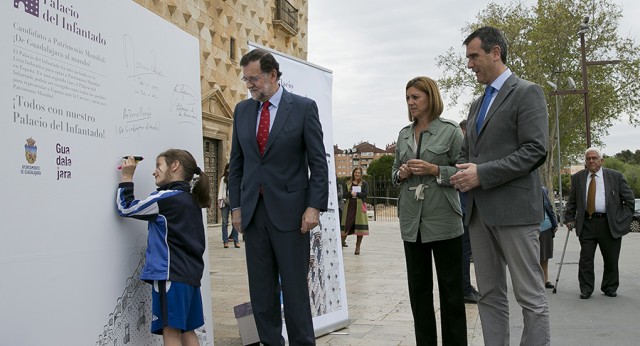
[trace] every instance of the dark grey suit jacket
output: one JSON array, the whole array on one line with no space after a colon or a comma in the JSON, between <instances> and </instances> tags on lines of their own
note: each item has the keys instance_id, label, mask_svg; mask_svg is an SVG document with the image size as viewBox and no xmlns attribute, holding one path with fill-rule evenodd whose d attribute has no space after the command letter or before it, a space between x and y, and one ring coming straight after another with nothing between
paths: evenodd
<instances>
[{"instance_id":1,"label":"dark grey suit jacket","mask_svg":"<svg viewBox=\"0 0 640 346\"><path fill-rule=\"evenodd\" d=\"M327 209L328 193L328 171L322 129L315 101L284 90L274 123L270 132L264 155L260 155L256 139L256 131L259 102L252 99L242 101L235 107L230 161L229 188L230 205L232 209L241 207L242 228L245 229L252 219L259 196L260 187L262 187L264 200L270 220L281 231L299 231L302 221L302 216L307 207L313 207L323 211Z\"/></svg>"},{"instance_id":2,"label":"dark grey suit jacket","mask_svg":"<svg viewBox=\"0 0 640 346\"><path fill-rule=\"evenodd\" d=\"M537 85L511 74L499 91L486 115L484 123L479 134L476 130L476 118L482 102L482 96L473 102L468 117L467 133L465 137L459 162L476 163L481 185L467 192L465 223L469 221L474 209L478 211L484 221L491 226L506 226L539 224L544 218L541 182L537 168L546 157L548 138L548 119L547 106L543 90Z\"/></svg>"},{"instance_id":3,"label":"dark grey suit jacket","mask_svg":"<svg viewBox=\"0 0 640 346\"><path fill-rule=\"evenodd\" d=\"M605 188L605 198L607 219L611 234L615 238L620 238L629 232L635 204L634 196L623 174L617 171L603 167L603 177ZM586 206L586 187L589 171L585 169L573 175L571 179L571 190L565 213L565 222L576 222L576 234L580 236L584 223Z\"/></svg>"}]
</instances>

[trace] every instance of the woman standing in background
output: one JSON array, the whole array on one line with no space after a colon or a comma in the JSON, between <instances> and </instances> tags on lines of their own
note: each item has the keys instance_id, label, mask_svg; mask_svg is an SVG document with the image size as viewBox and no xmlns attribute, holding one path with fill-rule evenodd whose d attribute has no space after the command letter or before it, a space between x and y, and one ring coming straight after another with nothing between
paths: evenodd
<instances>
[{"instance_id":1,"label":"woman standing in background","mask_svg":"<svg viewBox=\"0 0 640 346\"><path fill-rule=\"evenodd\" d=\"M543 194L543 202L545 213L545 218L540 227L540 234L539 238L540 244L540 263L543 270L545 287L552 290L555 286L549 281L548 274L548 260L553 257L553 251L554 239L558 224L557 219L549 198L547 188L543 186L542 188Z\"/></svg>"},{"instance_id":2,"label":"woman standing in background","mask_svg":"<svg viewBox=\"0 0 640 346\"><path fill-rule=\"evenodd\" d=\"M368 183L362 179L362 170L359 166L352 170L351 180L346 183L343 196L346 200L343 214L341 220L341 226L342 246L346 248L346 236L355 234L357 237L356 248L354 254L359 256L363 236L369 234L367 214L366 203L365 201L368 193Z\"/></svg>"},{"instance_id":3,"label":"woman standing in background","mask_svg":"<svg viewBox=\"0 0 640 346\"><path fill-rule=\"evenodd\" d=\"M223 176L220 181L218 195L218 206L221 210L222 224L222 239L224 248L229 248L228 242L233 239L235 248L240 248L240 245L238 237L238 233L232 225L231 237L229 237L228 232L228 224L230 208L229 202L228 189L229 163L225 165Z\"/></svg>"}]
</instances>

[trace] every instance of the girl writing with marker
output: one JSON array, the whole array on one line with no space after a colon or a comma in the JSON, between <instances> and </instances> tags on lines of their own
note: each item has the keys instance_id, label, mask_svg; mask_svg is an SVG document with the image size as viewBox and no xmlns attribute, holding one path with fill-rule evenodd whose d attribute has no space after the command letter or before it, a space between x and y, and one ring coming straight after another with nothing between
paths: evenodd
<instances>
[{"instance_id":1,"label":"girl writing with marker","mask_svg":"<svg viewBox=\"0 0 640 346\"><path fill-rule=\"evenodd\" d=\"M163 335L164 345L200 345L195 330L204 324L200 283L204 268L203 254L205 249L205 231L201 209L210 206L209 180L188 151L177 149L170 149L158 155L153 175L158 189L144 200L135 199L134 192L133 176L139 161L132 155L123 160L121 168L122 178L117 191L117 210L119 215L148 221L148 240L145 265L141 272L140 279L153 285L152 292L152 312L151 333ZM199 176L192 189L190 185L195 175Z\"/></svg>"}]
</instances>

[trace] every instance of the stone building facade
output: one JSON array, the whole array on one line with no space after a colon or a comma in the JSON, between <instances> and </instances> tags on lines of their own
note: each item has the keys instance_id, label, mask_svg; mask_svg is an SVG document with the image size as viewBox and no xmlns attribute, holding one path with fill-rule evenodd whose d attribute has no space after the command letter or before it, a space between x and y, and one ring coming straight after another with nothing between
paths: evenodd
<instances>
[{"instance_id":1,"label":"stone building facade","mask_svg":"<svg viewBox=\"0 0 640 346\"><path fill-rule=\"evenodd\" d=\"M212 180L212 196L217 196L218 185L225 165L229 159L233 110L236 104L248 96L245 83L241 82L242 70L239 64L240 59L248 50L248 41L276 50L303 60L307 59L308 0L134 0L134 1L197 38L200 44L200 72L203 132L203 145L205 157L205 171ZM214 206L208 210L209 223L219 222L219 210Z\"/></svg>"}]
</instances>

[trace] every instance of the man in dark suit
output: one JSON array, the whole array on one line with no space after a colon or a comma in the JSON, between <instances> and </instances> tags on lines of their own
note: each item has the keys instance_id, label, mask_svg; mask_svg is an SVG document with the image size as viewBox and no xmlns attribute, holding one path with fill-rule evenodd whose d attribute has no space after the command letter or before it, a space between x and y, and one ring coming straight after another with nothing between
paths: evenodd
<instances>
[{"instance_id":1,"label":"man in dark suit","mask_svg":"<svg viewBox=\"0 0 640 346\"><path fill-rule=\"evenodd\" d=\"M543 219L543 205L541 183L537 167L545 160L548 140L548 115L544 94L540 86L517 77L506 67L507 45L503 34L494 27L482 27L468 36L464 42L466 46L467 66L474 72L479 83L486 85L485 95L472 104L469 112L467 128L457 172L451 179L457 189L466 193L466 222L469 227L478 288L481 295L478 305L486 345L509 345L509 320L506 267L509 269L515 295L522 309L525 322L520 345L550 345L549 313L539 258L539 226Z\"/></svg>"},{"instance_id":2,"label":"man in dark suit","mask_svg":"<svg viewBox=\"0 0 640 346\"><path fill-rule=\"evenodd\" d=\"M278 82L280 78L279 64L269 52L256 48L241 58L240 65L252 98L241 102L235 107L230 162L229 187L234 228L244 234L251 303L260 341L266 345L284 345L279 294L282 286L284 313L289 343L293 345L315 345L315 340L307 280L310 256L310 231L319 224L319 211L326 211L328 196L328 172L322 130L316 103L312 100L287 92Z\"/></svg>"},{"instance_id":3,"label":"man in dark suit","mask_svg":"<svg viewBox=\"0 0 640 346\"><path fill-rule=\"evenodd\" d=\"M603 160L601 153L597 148L589 148L585 153L585 169L573 175L571 179L571 190L565 214L566 226L570 229L575 228L581 247L578 277L581 291L580 299L589 299L594 289L594 259L596 248L599 245L604 261L604 270L601 289L604 294L610 297L616 297L619 284L618 261L621 248L621 238L629 232L635 203L634 196L623 174L612 169L602 168Z\"/></svg>"}]
</instances>

